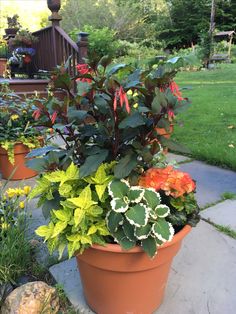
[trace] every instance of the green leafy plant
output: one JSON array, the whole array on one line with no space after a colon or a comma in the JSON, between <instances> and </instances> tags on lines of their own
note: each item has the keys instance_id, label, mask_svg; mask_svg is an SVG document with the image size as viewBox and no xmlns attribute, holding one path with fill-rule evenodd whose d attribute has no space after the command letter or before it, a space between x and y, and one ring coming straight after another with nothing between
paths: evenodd
<instances>
[{"instance_id":1,"label":"green leafy plant","mask_svg":"<svg viewBox=\"0 0 236 314\"><path fill-rule=\"evenodd\" d=\"M74 254L81 253L87 248L94 244L102 245L117 242L126 250L140 244L150 257L155 257L157 246L172 239L173 235L187 224L194 226L199 220L198 209L194 196L195 184L189 176L168 166L163 157L161 144L176 147L176 143L162 137L156 128L164 128L168 131L175 115L189 104L181 95L173 80L178 68L186 65L187 59L176 57L161 65L151 61L147 70L138 69L126 64L111 65L109 56L105 56L98 63L94 60L78 67L79 74L77 78L77 94L72 93L72 80L66 70L68 65L57 68L52 76L51 87L63 89L66 95L64 101L59 102L52 98L35 102L37 113L42 119L45 125L50 125L66 144L64 148L45 147L31 152L27 157L38 157L28 162L31 167L44 173L38 180L36 186L30 195L31 198L39 196L39 203L42 207L45 216L49 217L49 223L36 229L36 233L46 241L50 252L58 249L60 258L67 247L70 258ZM160 172L160 186L153 185L152 179L146 178L148 171L155 169ZM55 113L55 123L51 124L50 116Z\"/></svg>"},{"instance_id":2,"label":"green leafy plant","mask_svg":"<svg viewBox=\"0 0 236 314\"><path fill-rule=\"evenodd\" d=\"M46 128L40 127L40 123L38 119L37 121L33 118L36 107L32 106L31 102L26 100L22 100L18 95L14 94L14 92L10 90L7 84L2 84L0 91L0 143L1 147L8 151L8 155L9 161L14 165L14 145L18 143L22 143L31 149L35 148L40 147L42 143L40 139L46 132Z\"/></svg>"},{"instance_id":3,"label":"green leafy plant","mask_svg":"<svg viewBox=\"0 0 236 314\"><path fill-rule=\"evenodd\" d=\"M11 17L9 17L11 16L7 17L7 20L8 28L18 29L22 26L21 25L19 22L19 15L15 14Z\"/></svg>"},{"instance_id":4,"label":"green leafy plant","mask_svg":"<svg viewBox=\"0 0 236 314\"><path fill-rule=\"evenodd\" d=\"M28 29L21 29L16 35L13 39L10 39L9 44L10 46L17 47L28 47L32 45L32 44L37 42L38 40L38 38L31 33Z\"/></svg>"},{"instance_id":5,"label":"green leafy plant","mask_svg":"<svg viewBox=\"0 0 236 314\"><path fill-rule=\"evenodd\" d=\"M30 186L25 186L22 188L8 188L4 193L5 186L1 187L0 202L0 245L1 249L0 254L0 286L9 282L14 283L17 278L27 269L30 259L30 246L26 234L26 214L25 210L26 204L26 197L30 190Z\"/></svg>"},{"instance_id":6,"label":"green leafy plant","mask_svg":"<svg viewBox=\"0 0 236 314\"><path fill-rule=\"evenodd\" d=\"M143 247L144 251L151 257L154 257L157 252L157 247L166 242L171 240L174 234L174 230L173 227L166 219L170 212L169 207L161 203L161 199L160 194L153 189L149 188L142 188L139 186L130 186L127 180L114 180L109 185L109 194L112 198L110 204L111 209L106 216L108 228L117 243L119 243L123 249L130 249L139 244Z\"/></svg>"},{"instance_id":7,"label":"green leafy plant","mask_svg":"<svg viewBox=\"0 0 236 314\"><path fill-rule=\"evenodd\" d=\"M150 63L148 70L141 70L125 64L120 64L108 67L111 61L108 57L104 57L98 62L91 62L85 71L80 73L77 83L77 95L71 94L72 81L66 71L66 67L59 67L53 75L52 87L64 89L68 96L61 104L55 102L43 103L35 103L42 115L46 118L51 115L53 111L57 113L56 122L53 128L65 143L65 148L54 152L59 155L58 161L67 159L67 165L71 160L80 167L80 176L85 177L97 169L102 162L118 161L114 171L117 178L128 176L135 178L140 169L148 169L156 162L155 155L161 151L160 144L173 148L177 145L159 134L156 128L165 128L168 132L174 116L183 110L189 105L188 101L179 96L177 92L170 88L173 84L173 78L176 73L176 68L183 66L185 61L181 58L176 58L161 65ZM44 154L46 158L36 158L27 164L33 168L40 171L45 170L49 167L47 158L48 148ZM43 156L43 150L38 150L38 157ZM37 151L28 156L37 156Z\"/></svg>"},{"instance_id":8,"label":"green leafy plant","mask_svg":"<svg viewBox=\"0 0 236 314\"><path fill-rule=\"evenodd\" d=\"M46 174L36 182L38 182L37 187L31 192L30 197L40 196L39 203L44 205L44 213L48 216L47 208L50 206L51 213L49 225L41 226L36 230L36 234L44 238L47 243L50 252L58 248L60 258L67 246L69 258L76 252L82 253L84 249L95 243L100 244L105 244L104 237L110 234L106 226L105 219L106 209L109 204L107 202L108 194L106 190L107 186L114 176L110 175L113 164L102 164L93 175L88 176L83 179L79 178L79 168L72 163L65 171L59 170Z\"/></svg>"}]
</instances>

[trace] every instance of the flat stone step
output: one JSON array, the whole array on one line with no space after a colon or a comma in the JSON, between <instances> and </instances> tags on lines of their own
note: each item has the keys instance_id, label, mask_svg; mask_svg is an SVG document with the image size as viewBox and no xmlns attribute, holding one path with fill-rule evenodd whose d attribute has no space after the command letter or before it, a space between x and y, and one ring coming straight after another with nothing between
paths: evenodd
<instances>
[{"instance_id":1,"label":"flat stone step","mask_svg":"<svg viewBox=\"0 0 236 314\"><path fill-rule=\"evenodd\" d=\"M228 227L231 229L236 231L236 200L227 200L221 203L220 203L208 208L205 210L201 212L201 216L206 219L208 219L213 223Z\"/></svg>"},{"instance_id":2,"label":"flat stone step","mask_svg":"<svg viewBox=\"0 0 236 314\"><path fill-rule=\"evenodd\" d=\"M236 172L214 166L209 165L199 161L193 161L188 163L180 164L180 169L184 171L189 173L192 177L192 178L196 180L197 186L197 190L196 196L200 207L204 207L209 204L215 203L222 199L222 193L227 192L236 193Z\"/></svg>"},{"instance_id":3,"label":"flat stone step","mask_svg":"<svg viewBox=\"0 0 236 314\"><path fill-rule=\"evenodd\" d=\"M209 224L204 222L200 222L185 239L181 249L174 261L169 278L165 298L162 305L155 313L166 314L195 314L206 314L210 313L215 314L234 314L236 306L235 289L236 291L236 265L235 261L236 251L236 241L222 234ZM75 258L52 266L49 270L57 282L63 286L66 294L73 305L80 313L87 314L93 313L89 308L84 299L81 281Z\"/></svg>"}]
</instances>

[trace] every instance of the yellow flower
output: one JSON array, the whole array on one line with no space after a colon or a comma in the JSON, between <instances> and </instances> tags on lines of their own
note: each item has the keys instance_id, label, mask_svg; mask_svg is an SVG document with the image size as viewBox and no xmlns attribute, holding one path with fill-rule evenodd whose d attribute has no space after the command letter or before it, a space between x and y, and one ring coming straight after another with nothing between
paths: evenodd
<instances>
[{"instance_id":1,"label":"yellow flower","mask_svg":"<svg viewBox=\"0 0 236 314\"><path fill-rule=\"evenodd\" d=\"M135 109L138 108L138 103L135 103L133 106Z\"/></svg>"},{"instance_id":2,"label":"yellow flower","mask_svg":"<svg viewBox=\"0 0 236 314\"><path fill-rule=\"evenodd\" d=\"M18 119L19 117L20 116L16 114L12 114L14 115L11 115L11 120L13 120L13 121Z\"/></svg>"},{"instance_id":3,"label":"yellow flower","mask_svg":"<svg viewBox=\"0 0 236 314\"><path fill-rule=\"evenodd\" d=\"M23 190L24 188L24 194L27 195L28 195L31 189L31 187L29 186L24 186Z\"/></svg>"},{"instance_id":4,"label":"yellow flower","mask_svg":"<svg viewBox=\"0 0 236 314\"><path fill-rule=\"evenodd\" d=\"M23 189L17 188L14 190L16 191L16 195L21 196L25 194Z\"/></svg>"},{"instance_id":5,"label":"yellow flower","mask_svg":"<svg viewBox=\"0 0 236 314\"><path fill-rule=\"evenodd\" d=\"M133 95L133 97L139 96L138 95L138 93L136 91Z\"/></svg>"},{"instance_id":6,"label":"yellow flower","mask_svg":"<svg viewBox=\"0 0 236 314\"><path fill-rule=\"evenodd\" d=\"M24 209L25 205L23 201L22 200L19 204L19 207L22 209Z\"/></svg>"},{"instance_id":7,"label":"yellow flower","mask_svg":"<svg viewBox=\"0 0 236 314\"><path fill-rule=\"evenodd\" d=\"M12 198L18 193L14 190L16 189L10 188L6 191L6 193L9 198Z\"/></svg>"},{"instance_id":8,"label":"yellow flower","mask_svg":"<svg viewBox=\"0 0 236 314\"><path fill-rule=\"evenodd\" d=\"M131 89L130 89L127 91L127 95L131 96L133 93Z\"/></svg>"},{"instance_id":9,"label":"yellow flower","mask_svg":"<svg viewBox=\"0 0 236 314\"><path fill-rule=\"evenodd\" d=\"M7 230L10 226L11 225L5 222L4 223L3 222L1 226L4 231L4 229Z\"/></svg>"},{"instance_id":10,"label":"yellow flower","mask_svg":"<svg viewBox=\"0 0 236 314\"><path fill-rule=\"evenodd\" d=\"M25 110L21 111L24 113L22 114L27 114L27 111Z\"/></svg>"}]
</instances>

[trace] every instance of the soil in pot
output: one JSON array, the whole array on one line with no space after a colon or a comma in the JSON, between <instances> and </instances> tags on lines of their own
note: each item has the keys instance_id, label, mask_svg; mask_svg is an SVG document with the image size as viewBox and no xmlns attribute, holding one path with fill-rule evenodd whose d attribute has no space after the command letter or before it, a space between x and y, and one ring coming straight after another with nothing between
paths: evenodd
<instances>
[{"instance_id":1,"label":"soil in pot","mask_svg":"<svg viewBox=\"0 0 236 314\"><path fill-rule=\"evenodd\" d=\"M166 243L158 249L158 253L152 260L147 256L140 247L136 247L128 251L123 251L119 245L113 244L109 244L105 247L96 245L88 249L81 255L76 255L78 266L80 271L85 297L92 310L99 314L151 314L159 307L163 300L168 277L172 261L174 257L180 249L182 240L191 230L191 226L185 226L182 230L175 235L172 241Z\"/></svg>"},{"instance_id":2,"label":"soil in pot","mask_svg":"<svg viewBox=\"0 0 236 314\"><path fill-rule=\"evenodd\" d=\"M14 147L15 162L13 166L8 159L7 151L1 147L0 148L0 172L2 176L3 179L18 180L26 179L29 178L33 177L37 175L37 172L25 166L25 161L28 160L24 157L30 152L29 148L21 143L17 143Z\"/></svg>"}]
</instances>

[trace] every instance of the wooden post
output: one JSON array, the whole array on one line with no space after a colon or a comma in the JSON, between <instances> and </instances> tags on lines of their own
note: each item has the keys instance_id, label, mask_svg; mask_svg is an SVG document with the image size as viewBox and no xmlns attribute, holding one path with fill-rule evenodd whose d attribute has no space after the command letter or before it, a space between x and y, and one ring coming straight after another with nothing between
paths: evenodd
<instances>
[{"instance_id":1,"label":"wooden post","mask_svg":"<svg viewBox=\"0 0 236 314\"><path fill-rule=\"evenodd\" d=\"M49 9L52 13L53 14L49 17L49 21L53 22L52 23L52 26L59 26L59 24L62 19L62 18L58 13L61 7L61 1L59 0L47 0L47 4Z\"/></svg>"},{"instance_id":2,"label":"wooden post","mask_svg":"<svg viewBox=\"0 0 236 314\"><path fill-rule=\"evenodd\" d=\"M79 49L79 58L78 63L83 64L81 63L85 63L84 59L87 58L88 54L88 36L89 34L84 32L80 32L79 35L77 44Z\"/></svg>"},{"instance_id":3,"label":"wooden post","mask_svg":"<svg viewBox=\"0 0 236 314\"><path fill-rule=\"evenodd\" d=\"M49 21L53 22L52 23L52 34L51 32L52 40L52 47L54 63L54 67L58 66L57 65L57 48L56 35L55 26L59 26L60 22L62 19L62 18L58 13L61 7L61 1L59 0L47 0L47 4L49 9L52 13L53 14L49 17Z\"/></svg>"},{"instance_id":4,"label":"wooden post","mask_svg":"<svg viewBox=\"0 0 236 314\"><path fill-rule=\"evenodd\" d=\"M228 49L228 56L230 60L231 57L231 50L233 37L234 33L231 35L230 36L230 37Z\"/></svg>"}]
</instances>

